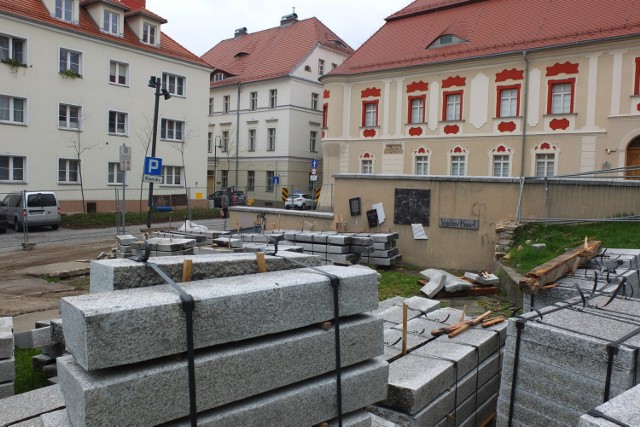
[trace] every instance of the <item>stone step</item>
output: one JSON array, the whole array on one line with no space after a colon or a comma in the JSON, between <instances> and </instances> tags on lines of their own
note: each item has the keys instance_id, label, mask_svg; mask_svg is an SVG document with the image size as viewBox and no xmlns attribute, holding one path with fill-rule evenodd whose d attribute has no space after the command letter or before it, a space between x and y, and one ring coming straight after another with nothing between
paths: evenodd
<instances>
[{"instance_id":1,"label":"stone step","mask_svg":"<svg viewBox=\"0 0 640 427\"><path fill-rule=\"evenodd\" d=\"M208 410L327 373L335 370L335 336L333 327L326 331L316 325L298 330L211 348L196 353L195 370L198 412ZM129 367L88 372L74 362L70 355L58 359L60 384L68 406L69 416L74 425L99 426L114 426L125 425L132 419L145 420L145 424L156 425L189 415L188 374L186 360L162 359ZM340 326L342 367L346 367L379 356L382 352L382 321L372 316L360 315L343 319Z\"/></svg>"},{"instance_id":2,"label":"stone step","mask_svg":"<svg viewBox=\"0 0 640 427\"><path fill-rule=\"evenodd\" d=\"M182 288L196 300L193 319L195 348L201 348L289 330L334 319L333 290L327 277L311 269L301 269L293 271L281 271L205 280L183 284ZM178 294L168 285L62 298L60 302L66 344L78 364L89 370L129 364L186 351L185 318ZM340 277L339 296L340 316L348 316L374 310L377 306L377 288L379 274L370 268L357 266L344 267L326 266L317 269Z\"/></svg>"},{"instance_id":3,"label":"stone step","mask_svg":"<svg viewBox=\"0 0 640 427\"><path fill-rule=\"evenodd\" d=\"M191 259L193 263L192 270L192 280L196 281L210 278L236 276L247 274L258 273L258 268L255 254L239 254L226 253L220 254L200 255L196 257L180 256L156 259L151 261L156 264L173 280L177 282L182 281L183 264L185 259ZM165 284L164 280L153 270L142 263L129 260L114 259L95 261L91 263L90 281L91 293L95 293ZM266 259L268 271L274 271L294 269L300 267L287 260L291 259L313 267L319 265L319 259L310 255L282 252L275 257L267 255Z\"/></svg>"}]
</instances>

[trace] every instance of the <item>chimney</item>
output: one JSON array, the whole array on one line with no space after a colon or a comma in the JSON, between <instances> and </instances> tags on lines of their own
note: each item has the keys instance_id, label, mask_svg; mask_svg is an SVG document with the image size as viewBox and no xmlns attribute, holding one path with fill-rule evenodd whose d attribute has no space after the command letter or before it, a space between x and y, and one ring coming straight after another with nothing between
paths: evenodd
<instances>
[{"instance_id":1,"label":"chimney","mask_svg":"<svg viewBox=\"0 0 640 427\"><path fill-rule=\"evenodd\" d=\"M239 37L247 34L247 27L243 27L235 30L234 34L234 38L237 37Z\"/></svg>"},{"instance_id":2,"label":"chimney","mask_svg":"<svg viewBox=\"0 0 640 427\"><path fill-rule=\"evenodd\" d=\"M120 0L121 4L122 3L133 11L138 10L142 8L146 8L146 0Z\"/></svg>"},{"instance_id":3,"label":"chimney","mask_svg":"<svg viewBox=\"0 0 640 427\"><path fill-rule=\"evenodd\" d=\"M287 15L286 15L282 17L280 22L280 26L286 26L291 24L296 21L297 21L298 16L294 11L294 13Z\"/></svg>"}]
</instances>

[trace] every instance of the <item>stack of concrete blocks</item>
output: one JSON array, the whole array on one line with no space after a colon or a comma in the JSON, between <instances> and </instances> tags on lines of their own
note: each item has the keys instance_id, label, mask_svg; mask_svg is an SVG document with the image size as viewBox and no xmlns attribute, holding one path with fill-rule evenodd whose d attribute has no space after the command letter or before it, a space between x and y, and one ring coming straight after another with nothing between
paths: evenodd
<instances>
[{"instance_id":1,"label":"stack of concrete blocks","mask_svg":"<svg viewBox=\"0 0 640 427\"><path fill-rule=\"evenodd\" d=\"M132 243L140 241L140 239L132 235L116 235L116 241L117 245L115 254L117 258L127 258L135 254L132 249L131 245Z\"/></svg>"},{"instance_id":2,"label":"stack of concrete blocks","mask_svg":"<svg viewBox=\"0 0 640 427\"><path fill-rule=\"evenodd\" d=\"M573 274L562 277L554 282L558 286L548 289L543 289L538 292L533 299L533 304L536 309L544 307L579 296L576 285L580 288L585 296L591 295L595 283L598 293L613 293L624 278L625 280L624 289L620 290L620 295L632 296L636 298L640 297L640 250L634 249L604 249L599 256L595 257L584 269L580 269ZM532 297L526 293L523 297L523 311L528 312L532 310Z\"/></svg>"},{"instance_id":3,"label":"stack of concrete blocks","mask_svg":"<svg viewBox=\"0 0 640 427\"><path fill-rule=\"evenodd\" d=\"M167 238L153 237L146 240L150 246L150 257L159 257L185 255L193 255L196 242L194 239L178 238ZM145 241L139 240L138 241L130 243L130 246L134 255L141 256L145 247Z\"/></svg>"},{"instance_id":4,"label":"stack of concrete blocks","mask_svg":"<svg viewBox=\"0 0 640 427\"><path fill-rule=\"evenodd\" d=\"M473 284L443 270L433 269L428 269L420 272L420 275L428 280L427 284L421 288L421 292L425 294L429 298L433 298L442 290L451 293L468 290L472 288Z\"/></svg>"},{"instance_id":5,"label":"stack of concrete blocks","mask_svg":"<svg viewBox=\"0 0 640 427\"><path fill-rule=\"evenodd\" d=\"M352 233L339 233L330 231L326 232L310 232L284 231L284 244L289 244L303 248L304 253L311 254L319 257L323 264L350 264L358 262L362 248L366 248L366 251L373 251L373 240L369 238L357 237Z\"/></svg>"},{"instance_id":6,"label":"stack of concrete blocks","mask_svg":"<svg viewBox=\"0 0 640 427\"><path fill-rule=\"evenodd\" d=\"M195 371L197 394L198 425L210 426L309 426L324 422L337 425L334 328L321 328L322 323L333 320L333 290L327 276L310 269L274 271L277 265L296 267L283 258L266 256L269 272L227 277L223 270L241 269L250 260L256 265L254 254L209 255L207 264L193 257L193 281L181 285L196 300L193 323L196 350ZM141 264L128 260L93 261L91 272L91 294L62 299L60 304L67 346L72 354L58 359L60 384L67 406L66 410L41 417L44 426L154 425L164 423L188 425L189 406L187 360L173 356L186 352L185 319L177 293L167 285L160 285L153 271ZM378 273L366 267L320 266L321 271L340 277L339 296L344 426L362 427L371 425L371 416L359 410L385 398L389 366L383 357L383 329L381 320L367 313L377 308ZM180 256L155 260L170 277L181 277L181 264L175 262ZM318 264L319 258L303 254L285 253L285 257ZM198 280L208 270L217 271L220 277Z\"/></svg>"},{"instance_id":7,"label":"stack of concrete blocks","mask_svg":"<svg viewBox=\"0 0 640 427\"><path fill-rule=\"evenodd\" d=\"M640 345L640 299L614 298L607 306L610 296L595 296L585 308L580 297L542 308L537 312L525 313L520 320L520 337L518 345L516 318L510 318L498 408L497 426L518 425L577 425L581 416L604 402L608 386L610 399L636 386L640 367L638 352ZM608 369L609 350L613 356L611 370ZM517 362L517 372L513 374ZM614 345L619 340L620 345Z\"/></svg>"},{"instance_id":8,"label":"stack of concrete blocks","mask_svg":"<svg viewBox=\"0 0 640 427\"><path fill-rule=\"evenodd\" d=\"M15 364L14 351L13 321L11 317L0 317L0 399L1 399L14 395Z\"/></svg>"},{"instance_id":9,"label":"stack of concrete blocks","mask_svg":"<svg viewBox=\"0 0 640 427\"><path fill-rule=\"evenodd\" d=\"M66 352L63 333L62 330L61 319L53 319L49 320L37 321L35 325L35 329L18 333L14 335L15 347L29 349L38 348L41 353L32 357L32 370L44 373L51 383L57 383L57 369L56 360Z\"/></svg>"},{"instance_id":10,"label":"stack of concrete blocks","mask_svg":"<svg viewBox=\"0 0 640 427\"><path fill-rule=\"evenodd\" d=\"M272 232L258 233L253 233L235 234L231 236L234 238L241 239L243 243L242 252L257 252L274 253L276 242L278 246L278 251L286 251L304 253L304 248L286 240L284 240L284 232L270 231Z\"/></svg>"},{"instance_id":11,"label":"stack of concrete blocks","mask_svg":"<svg viewBox=\"0 0 640 427\"><path fill-rule=\"evenodd\" d=\"M196 241L197 246L206 245L212 245L214 240L220 237L230 234L230 231L214 230L208 230L204 231L200 230L191 230L184 232L177 231L169 232L153 232L150 237L174 238L192 239Z\"/></svg>"},{"instance_id":12,"label":"stack of concrete blocks","mask_svg":"<svg viewBox=\"0 0 640 427\"><path fill-rule=\"evenodd\" d=\"M450 308L439 308L439 301L416 297L405 299L397 297L380 303L376 313L383 318L385 326L385 358L390 362L388 395L387 399L367 409L390 424L377 419L378 425L423 427L430 426L477 426L495 413L499 389L502 352L506 336L506 322L487 328L475 326L454 338L449 338L445 335L434 338L430 331L461 321L462 311ZM402 355L402 303L408 304L407 354Z\"/></svg>"},{"instance_id":13,"label":"stack of concrete blocks","mask_svg":"<svg viewBox=\"0 0 640 427\"><path fill-rule=\"evenodd\" d=\"M636 426L640 425L640 404L640 386L637 386L597 407L595 411L591 411L580 418L579 427L617 427L625 425L630 426Z\"/></svg>"},{"instance_id":14,"label":"stack of concrete blocks","mask_svg":"<svg viewBox=\"0 0 640 427\"><path fill-rule=\"evenodd\" d=\"M361 253L360 263L365 264L381 266L385 267L392 266L401 262L402 260L402 256L397 248L396 243L399 238L399 234L396 232L390 232L388 233L364 233L356 234L355 237L366 238L368 237L373 239L373 251L365 252Z\"/></svg>"}]
</instances>

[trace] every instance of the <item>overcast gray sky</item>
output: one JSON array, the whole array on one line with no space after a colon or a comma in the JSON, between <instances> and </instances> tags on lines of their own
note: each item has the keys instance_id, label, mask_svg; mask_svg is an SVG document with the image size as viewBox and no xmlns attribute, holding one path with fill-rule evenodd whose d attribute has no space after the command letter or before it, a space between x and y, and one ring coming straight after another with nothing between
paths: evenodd
<instances>
[{"instance_id":1,"label":"overcast gray sky","mask_svg":"<svg viewBox=\"0 0 640 427\"><path fill-rule=\"evenodd\" d=\"M166 0L147 0L147 9L170 21L163 26L163 31L192 52L200 56L222 40L232 37L236 28L246 27L250 33L278 26L282 16L292 13L294 7L299 19L316 17L352 47L356 49L382 26L385 18L408 5L413 0L306 0L302 1L284 0L190 0L186 1Z\"/></svg>"}]
</instances>

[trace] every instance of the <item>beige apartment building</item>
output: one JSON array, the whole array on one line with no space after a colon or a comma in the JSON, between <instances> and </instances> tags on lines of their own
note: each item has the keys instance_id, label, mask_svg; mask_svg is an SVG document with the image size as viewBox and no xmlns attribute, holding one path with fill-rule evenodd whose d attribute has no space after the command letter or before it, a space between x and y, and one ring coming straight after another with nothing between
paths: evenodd
<instances>
[{"instance_id":1,"label":"beige apartment building","mask_svg":"<svg viewBox=\"0 0 640 427\"><path fill-rule=\"evenodd\" d=\"M323 122L324 184L333 184L332 175L343 173L514 177L563 175L640 165L640 9L630 0L604 2L597 0L559 0L551 2L539 0L438 1L418 0L386 19L386 24L346 61L322 79L324 115ZM616 172L620 176L639 174L634 171Z\"/></svg>"}]
</instances>

